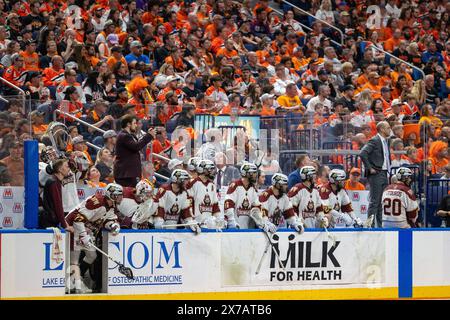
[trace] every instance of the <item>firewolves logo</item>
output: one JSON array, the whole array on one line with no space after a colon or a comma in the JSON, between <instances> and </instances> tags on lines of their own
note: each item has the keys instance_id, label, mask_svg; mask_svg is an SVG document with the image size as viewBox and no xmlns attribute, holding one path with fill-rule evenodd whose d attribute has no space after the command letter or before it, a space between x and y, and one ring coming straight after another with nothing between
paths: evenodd
<instances>
[{"instance_id":1,"label":"firewolves logo","mask_svg":"<svg viewBox=\"0 0 450 320\"><path fill-rule=\"evenodd\" d=\"M12 189L10 188L5 188L3 192L3 199L13 199L14 195Z\"/></svg>"},{"instance_id":2,"label":"firewolves logo","mask_svg":"<svg viewBox=\"0 0 450 320\"><path fill-rule=\"evenodd\" d=\"M3 224L2 222L3 227L8 228L13 227L13 221L12 217L4 217L3 220Z\"/></svg>"},{"instance_id":3,"label":"firewolves logo","mask_svg":"<svg viewBox=\"0 0 450 320\"><path fill-rule=\"evenodd\" d=\"M104 189L97 189L96 192L96 196L103 196L104 194Z\"/></svg>"},{"instance_id":4,"label":"firewolves logo","mask_svg":"<svg viewBox=\"0 0 450 320\"><path fill-rule=\"evenodd\" d=\"M79 200L84 200L85 198L85 193L84 189L80 189L76 190L78 191L78 196Z\"/></svg>"},{"instance_id":5,"label":"firewolves logo","mask_svg":"<svg viewBox=\"0 0 450 320\"><path fill-rule=\"evenodd\" d=\"M21 203L14 203L13 209L13 213L21 213L23 212L23 208Z\"/></svg>"},{"instance_id":6,"label":"firewolves logo","mask_svg":"<svg viewBox=\"0 0 450 320\"><path fill-rule=\"evenodd\" d=\"M360 201L360 194L356 192L354 192L352 198L353 201Z\"/></svg>"},{"instance_id":7,"label":"firewolves logo","mask_svg":"<svg viewBox=\"0 0 450 320\"><path fill-rule=\"evenodd\" d=\"M360 210L361 214L363 214L367 212L367 206L365 205L361 205Z\"/></svg>"}]
</instances>

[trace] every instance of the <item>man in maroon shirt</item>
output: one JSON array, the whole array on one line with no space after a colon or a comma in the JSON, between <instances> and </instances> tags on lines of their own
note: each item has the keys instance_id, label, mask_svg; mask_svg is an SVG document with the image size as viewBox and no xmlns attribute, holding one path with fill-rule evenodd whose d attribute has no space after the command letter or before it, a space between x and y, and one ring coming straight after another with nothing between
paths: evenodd
<instances>
[{"instance_id":1,"label":"man in maroon shirt","mask_svg":"<svg viewBox=\"0 0 450 320\"><path fill-rule=\"evenodd\" d=\"M43 211L40 212L39 217L39 228L55 227L59 226L70 232L73 232L73 227L69 226L65 220L62 199L62 186L61 181L72 174L68 163L68 159L58 159L51 164L50 171L52 175L46 182L43 189L43 194L42 201Z\"/></svg>"}]
</instances>

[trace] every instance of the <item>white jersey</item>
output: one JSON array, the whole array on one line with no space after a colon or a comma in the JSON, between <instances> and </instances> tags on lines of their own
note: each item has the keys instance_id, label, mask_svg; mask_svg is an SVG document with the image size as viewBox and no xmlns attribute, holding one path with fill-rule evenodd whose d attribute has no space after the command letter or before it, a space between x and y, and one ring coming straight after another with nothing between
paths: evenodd
<instances>
[{"instance_id":1,"label":"white jersey","mask_svg":"<svg viewBox=\"0 0 450 320\"><path fill-rule=\"evenodd\" d=\"M189 197L187 192L183 190L183 191L176 193L172 190L171 184L162 185L158 190L155 201L157 202L157 211L155 216L164 219L164 225L171 225L178 224L188 218L192 217L191 199Z\"/></svg>"},{"instance_id":2,"label":"white jersey","mask_svg":"<svg viewBox=\"0 0 450 320\"><path fill-rule=\"evenodd\" d=\"M263 191L259 198L263 215L268 217L269 221L276 225L278 227L287 227L286 220L296 215L295 211L289 198L286 194L276 197L273 191L273 187L269 187L269 188Z\"/></svg>"},{"instance_id":3,"label":"white jersey","mask_svg":"<svg viewBox=\"0 0 450 320\"><path fill-rule=\"evenodd\" d=\"M199 223L203 223L207 217L216 216L216 217L220 216L220 212L217 193L215 184L211 181L204 182L198 177L189 182L187 186L187 192L189 196L193 201L193 205L194 217Z\"/></svg>"},{"instance_id":4,"label":"white jersey","mask_svg":"<svg viewBox=\"0 0 450 320\"><path fill-rule=\"evenodd\" d=\"M117 222L117 218L114 207L109 206L104 196L99 194L91 196L81 203L65 217L68 224L74 227L74 245L75 251L84 248L79 241L79 235L85 232L92 237L104 227L109 228L108 225L114 222Z\"/></svg>"},{"instance_id":5,"label":"white jersey","mask_svg":"<svg viewBox=\"0 0 450 320\"><path fill-rule=\"evenodd\" d=\"M410 188L403 184L399 183L395 183L387 186L384 191L382 196L383 214L383 228L388 227L410 228L409 222L415 222L419 207L414 193Z\"/></svg>"},{"instance_id":6,"label":"white jersey","mask_svg":"<svg viewBox=\"0 0 450 320\"><path fill-rule=\"evenodd\" d=\"M62 196L63 208L64 212L70 212L79 205L80 201L78 195L77 184L82 174L81 172L72 173L69 177L64 178L61 183L62 185Z\"/></svg>"},{"instance_id":7,"label":"white jersey","mask_svg":"<svg viewBox=\"0 0 450 320\"><path fill-rule=\"evenodd\" d=\"M333 191L330 184L328 183L321 187L319 191L323 205L323 209L325 213L331 212L332 218L330 222L330 227L335 228L343 228L352 227L353 219L354 215L353 210L350 199L346 191L342 189L337 192Z\"/></svg>"},{"instance_id":8,"label":"white jersey","mask_svg":"<svg viewBox=\"0 0 450 320\"><path fill-rule=\"evenodd\" d=\"M230 184L228 188L227 193L225 197L225 201L224 205L225 215L229 220L234 218L242 229L253 229L257 227L253 220L250 216L251 209L256 208L260 208L259 198L257 189L253 186L250 186L246 189L243 184L242 179L239 179Z\"/></svg>"},{"instance_id":9,"label":"white jersey","mask_svg":"<svg viewBox=\"0 0 450 320\"><path fill-rule=\"evenodd\" d=\"M156 213L158 204L154 200L152 197L143 202L139 203L133 198L124 198L121 202L117 207L120 213L125 217L124 221L128 221L128 225L129 223L133 229L139 229L148 228L148 223L153 223L153 217Z\"/></svg>"},{"instance_id":10,"label":"white jersey","mask_svg":"<svg viewBox=\"0 0 450 320\"><path fill-rule=\"evenodd\" d=\"M289 191L288 196L291 202L294 209L299 217L303 218L305 224L305 228L314 228L318 227L317 223L318 223L317 219L316 219L319 214L323 214L323 210L321 198L318 190L314 188L310 189L302 183L298 183Z\"/></svg>"}]
</instances>

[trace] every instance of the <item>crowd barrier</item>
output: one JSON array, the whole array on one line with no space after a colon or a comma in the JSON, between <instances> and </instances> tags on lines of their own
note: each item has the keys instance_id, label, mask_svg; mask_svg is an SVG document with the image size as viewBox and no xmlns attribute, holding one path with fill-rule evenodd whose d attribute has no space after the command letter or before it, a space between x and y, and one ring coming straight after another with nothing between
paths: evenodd
<instances>
[{"instance_id":1,"label":"crowd barrier","mask_svg":"<svg viewBox=\"0 0 450 320\"><path fill-rule=\"evenodd\" d=\"M134 280L129 280L117 271L117 265L103 258L104 278L104 293L96 295L82 295L77 298L134 299L140 298L157 299L356 299L401 298L450 298L450 274L446 271L450 261L450 229L430 229L414 230L375 229L366 231L337 230L329 232L335 239L335 247L325 231L310 230L301 235L285 229L272 236L273 247L264 255L268 241L261 231L207 232L197 235L187 230L159 232L149 231L124 231L115 237L104 234L103 249L134 272ZM69 298L65 293L66 260L54 261L52 253L53 234L49 231L13 230L1 230L0 235L0 295L1 299L18 298ZM274 250L278 251L285 270L278 265ZM68 238L63 234L64 242Z\"/></svg>"}]
</instances>

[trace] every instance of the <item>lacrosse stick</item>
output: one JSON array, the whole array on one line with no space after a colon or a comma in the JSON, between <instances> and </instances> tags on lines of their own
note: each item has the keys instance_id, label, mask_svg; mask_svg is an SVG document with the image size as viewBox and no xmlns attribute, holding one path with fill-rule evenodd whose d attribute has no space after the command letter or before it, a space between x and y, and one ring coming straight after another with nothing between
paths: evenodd
<instances>
[{"instance_id":1,"label":"lacrosse stick","mask_svg":"<svg viewBox=\"0 0 450 320\"><path fill-rule=\"evenodd\" d=\"M260 216L260 211L256 210L252 210L250 214L250 216L255 222L257 226L261 226L261 228L264 224L264 219L263 221L261 214ZM279 264L284 271L285 271L285 267L279 255L277 250L275 250L274 246L267 231L263 230L263 234L264 233L276 256Z\"/></svg>"},{"instance_id":2,"label":"lacrosse stick","mask_svg":"<svg viewBox=\"0 0 450 320\"><path fill-rule=\"evenodd\" d=\"M195 223L179 224L174 224L164 225L160 228L178 227L184 227L188 226L197 225L200 223L196 222Z\"/></svg>"},{"instance_id":3,"label":"lacrosse stick","mask_svg":"<svg viewBox=\"0 0 450 320\"><path fill-rule=\"evenodd\" d=\"M262 256L261 257L260 261L258 265L255 273L256 275L259 274L261 266L262 266L262 263L267 253L270 246L270 241L268 241L265 250Z\"/></svg>"},{"instance_id":4,"label":"lacrosse stick","mask_svg":"<svg viewBox=\"0 0 450 320\"><path fill-rule=\"evenodd\" d=\"M328 239L330 239L332 242L332 249L335 246L336 242L336 237L330 234L327 227L322 227L325 229Z\"/></svg>"},{"instance_id":5,"label":"lacrosse stick","mask_svg":"<svg viewBox=\"0 0 450 320\"><path fill-rule=\"evenodd\" d=\"M364 224L363 223L364 227L371 229L369 228L372 228L372 225L375 215L371 215L371 217L370 215Z\"/></svg>"},{"instance_id":6,"label":"lacrosse stick","mask_svg":"<svg viewBox=\"0 0 450 320\"><path fill-rule=\"evenodd\" d=\"M128 279L132 279L133 281L134 277L131 268L126 267L121 263L117 261L111 257L106 253L91 243L92 247L109 259L118 265L119 268L118 269L121 274L125 275Z\"/></svg>"}]
</instances>

